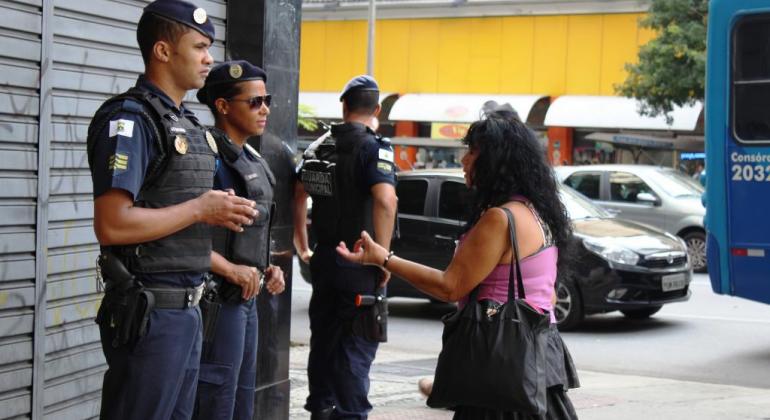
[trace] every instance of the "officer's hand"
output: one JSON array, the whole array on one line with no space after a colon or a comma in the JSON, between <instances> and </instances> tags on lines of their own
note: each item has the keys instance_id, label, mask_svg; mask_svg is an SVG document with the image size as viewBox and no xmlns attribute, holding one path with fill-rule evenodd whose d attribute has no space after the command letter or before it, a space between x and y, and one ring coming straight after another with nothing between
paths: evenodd
<instances>
[{"instance_id":1,"label":"officer's hand","mask_svg":"<svg viewBox=\"0 0 770 420\"><path fill-rule=\"evenodd\" d=\"M256 268L243 265L234 265L226 277L226 280L242 288L242 298L248 300L258 294L259 290L259 273Z\"/></svg>"},{"instance_id":2,"label":"officer's hand","mask_svg":"<svg viewBox=\"0 0 770 420\"><path fill-rule=\"evenodd\" d=\"M306 263L304 264L309 264L310 260L311 259L313 255L313 251L309 249L305 249L298 252L298 256L302 262Z\"/></svg>"},{"instance_id":3,"label":"officer's hand","mask_svg":"<svg viewBox=\"0 0 770 420\"><path fill-rule=\"evenodd\" d=\"M266 288L270 294L275 295L282 293L285 289L284 274L280 267L271 265L265 270Z\"/></svg>"},{"instance_id":4,"label":"officer's hand","mask_svg":"<svg viewBox=\"0 0 770 420\"><path fill-rule=\"evenodd\" d=\"M352 253L347 247L344 241L340 242L336 249L338 254L348 261L365 265L374 265L381 266L385 258L388 254L387 250L380 245L376 243L366 231L362 231L361 238L354 244Z\"/></svg>"},{"instance_id":5,"label":"officer's hand","mask_svg":"<svg viewBox=\"0 0 770 420\"><path fill-rule=\"evenodd\" d=\"M211 190L196 198L198 217L199 221L205 223L218 226L222 226L234 231L239 232L243 231L242 225L250 225L258 214L255 202L241 197L236 196L230 192Z\"/></svg>"}]
</instances>

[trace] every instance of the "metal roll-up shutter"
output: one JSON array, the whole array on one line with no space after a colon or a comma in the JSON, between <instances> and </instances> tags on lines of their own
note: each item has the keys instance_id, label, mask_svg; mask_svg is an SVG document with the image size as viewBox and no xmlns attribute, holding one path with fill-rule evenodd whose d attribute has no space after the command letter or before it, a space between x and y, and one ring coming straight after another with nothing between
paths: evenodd
<instances>
[{"instance_id":1,"label":"metal roll-up shutter","mask_svg":"<svg viewBox=\"0 0 770 420\"><path fill-rule=\"evenodd\" d=\"M52 67L49 73L52 96L50 162L47 250L47 290L46 297L44 387L42 401L46 417L61 419L91 418L98 415L103 375L106 367L100 345L98 329L93 320L102 296L96 289L95 266L98 249L92 226L93 211L92 184L87 162L85 140L90 118L104 100L133 86L144 67L136 41L136 25L148 1L70 0L55 0L51 25L53 35L51 52ZM223 45L225 9L224 2L198 2L215 22L218 38L211 50L215 60L222 61L224 53ZM191 93L186 99L196 101ZM196 112L205 108L194 106Z\"/></svg>"},{"instance_id":2,"label":"metal roll-up shutter","mask_svg":"<svg viewBox=\"0 0 770 420\"><path fill-rule=\"evenodd\" d=\"M0 418L25 417L31 415L32 397L34 312L35 298L35 226L36 220L38 119L40 106L38 89L40 73L41 35L41 1L18 1L0 0L0 114L0 408Z\"/></svg>"}]
</instances>

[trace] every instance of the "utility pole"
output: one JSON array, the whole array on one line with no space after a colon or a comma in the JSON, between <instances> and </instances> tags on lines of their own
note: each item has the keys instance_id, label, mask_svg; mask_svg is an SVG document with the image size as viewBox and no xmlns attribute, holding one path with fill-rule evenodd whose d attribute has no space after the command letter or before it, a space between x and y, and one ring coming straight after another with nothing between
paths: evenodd
<instances>
[{"instance_id":1,"label":"utility pole","mask_svg":"<svg viewBox=\"0 0 770 420\"><path fill-rule=\"evenodd\" d=\"M375 0L369 0L368 36L367 57L367 74L373 77L374 65L374 46L375 34L376 12L376 7Z\"/></svg>"}]
</instances>

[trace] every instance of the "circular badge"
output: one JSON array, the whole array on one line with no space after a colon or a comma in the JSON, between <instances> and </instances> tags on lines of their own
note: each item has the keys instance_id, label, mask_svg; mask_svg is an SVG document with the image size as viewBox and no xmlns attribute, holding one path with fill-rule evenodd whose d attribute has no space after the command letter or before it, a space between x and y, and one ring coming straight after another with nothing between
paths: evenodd
<instances>
[{"instance_id":1,"label":"circular badge","mask_svg":"<svg viewBox=\"0 0 770 420\"><path fill-rule=\"evenodd\" d=\"M229 68L229 73L232 78L237 79L241 77L243 73L243 70L240 64L232 64Z\"/></svg>"},{"instance_id":2,"label":"circular badge","mask_svg":"<svg viewBox=\"0 0 770 420\"><path fill-rule=\"evenodd\" d=\"M194 10L193 15L193 19L198 25L205 23L207 19L207 15L206 11L202 8L198 8Z\"/></svg>"},{"instance_id":3,"label":"circular badge","mask_svg":"<svg viewBox=\"0 0 770 420\"><path fill-rule=\"evenodd\" d=\"M207 142L212 151L216 154L218 154L218 148L215 140L212 134L208 131L207 130L205 135Z\"/></svg>"},{"instance_id":4,"label":"circular badge","mask_svg":"<svg viewBox=\"0 0 770 420\"><path fill-rule=\"evenodd\" d=\"M187 140L184 136L178 135L175 138L174 142L174 146L177 152L183 155L187 153L188 148L188 144Z\"/></svg>"}]
</instances>

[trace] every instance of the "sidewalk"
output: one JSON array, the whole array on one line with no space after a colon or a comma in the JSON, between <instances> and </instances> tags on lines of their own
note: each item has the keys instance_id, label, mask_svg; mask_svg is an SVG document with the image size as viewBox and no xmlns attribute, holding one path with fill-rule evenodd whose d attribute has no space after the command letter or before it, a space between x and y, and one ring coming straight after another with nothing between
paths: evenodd
<instances>
[{"instance_id":1,"label":"sidewalk","mask_svg":"<svg viewBox=\"0 0 770 420\"><path fill-rule=\"evenodd\" d=\"M580 371L581 388L570 391L570 396L581 420L665 420L669 419L686 420L732 420L745 419L770 420L770 390L627 375ZM371 381L370 400L374 407L369 419L374 420L409 419L432 420L449 420L453 416L451 411L429 409L417 389L417 381L420 377L432 375L436 360L436 354L406 353L392 348L386 344L381 345L370 375ZM289 372L291 383L290 420L309 419L309 414L302 408L307 392L306 362L309 349L307 345L294 343L291 348Z\"/></svg>"}]
</instances>

